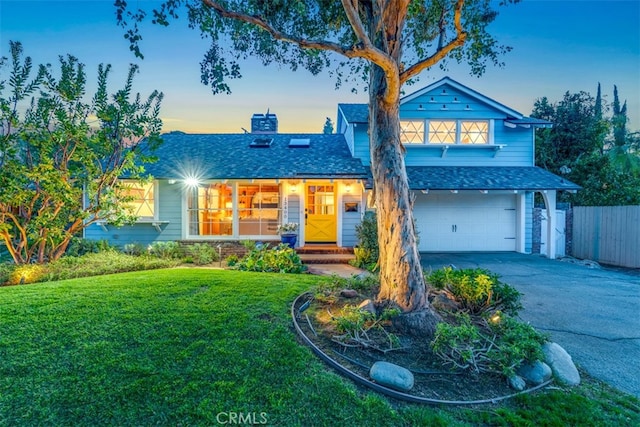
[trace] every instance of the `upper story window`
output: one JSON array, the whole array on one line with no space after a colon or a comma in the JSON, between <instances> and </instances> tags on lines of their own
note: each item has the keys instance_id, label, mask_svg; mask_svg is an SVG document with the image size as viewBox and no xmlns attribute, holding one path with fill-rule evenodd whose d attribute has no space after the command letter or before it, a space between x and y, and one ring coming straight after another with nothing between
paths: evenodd
<instances>
[{"instance_id":1,"label":"upper story window","mask_svg":"<svg viewBox=\"0 0 640 427\"><path fill-rule=\"evenodd\" d=\"M407 144L489 144L491 140L490 133L490 122L486 120L400 120L401 128L401 143Z\"/></svg>"},{"instance_id":2,"label":"upper story window","mask_svg":"<svg viewBox=\"0 0 640 427\"><path fill-rule=\"evenodd\" d=\"M143 183L132 181L123 181L122 195L130 199L127 203L128 210L140 220L147 220L155 218L155 187L154 182Z\"/></svg>"}]
</instances>

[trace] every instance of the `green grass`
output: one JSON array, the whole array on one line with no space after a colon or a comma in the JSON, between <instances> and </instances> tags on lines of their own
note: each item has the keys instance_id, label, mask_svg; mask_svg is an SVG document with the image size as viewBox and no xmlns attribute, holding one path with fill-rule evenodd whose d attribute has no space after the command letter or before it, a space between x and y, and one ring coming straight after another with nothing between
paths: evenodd
<instances>
[{"instance_id":1,"label":"green grass","mask_svg":"<svg viewBox=\"0 0 640 427\"><path fill-rule=\"evenodd\" d=\"M501 404L472 409L406 405L361 389L326 368L307 348L299 344L292 330L288 307L295 296L322 280L316 276L254 273L205 269L174 269L127 273L31 285L0 288L0 425L120 425L216 425L229 420L230 413L241 414L268 425L299 426L526 425L640 425L639 401L592 381L574 389L548 391Z\"/></svg>"}]
</instances>

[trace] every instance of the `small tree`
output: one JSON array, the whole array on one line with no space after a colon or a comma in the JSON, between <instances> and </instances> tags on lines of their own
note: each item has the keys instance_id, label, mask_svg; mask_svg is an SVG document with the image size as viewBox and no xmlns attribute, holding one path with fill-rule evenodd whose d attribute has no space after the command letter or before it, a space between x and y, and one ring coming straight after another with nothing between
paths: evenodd
<instances>
[{"instance_id":1,"label":"small tree","mask_svg":"<svg viewBox=\"0 0 640 427\"><path fill-rule=\"evenodd\" d=\"M332 134L334 130L334 127L331 118L327 117L323 128L323 133L326 134Z\"/></svg>"},{"instance_id":2,"label":"small tree","mask_svg":"<svg viewBox=\"0 0 640 427\"><path fill-rule=\"evenodd\" d=\"M118 179L122 177L141 178L144 170L141 164L152 160L150 153L160 142L161 121L158 114L163 94L155 91L144 101L137 95L132 95L132 82L138 67L131 65L124 88L109 97L106 82L111 67L99 65L97 91L90 102L85 101L86 89L86 74L83 65L74 56L60 57L60 73L56 78L51 66L40 66L33 77L31 57L23 57L23 48L19 42L10 42L11 59L2 58L0 85L0 239L16 264L54 260L63 255L73 236L98 220L108 220L116 225L133 219L126 203L132 200L123 196ZM8 80L5 75L7 64L9 69Z\"/></svg>"}]
</instances>

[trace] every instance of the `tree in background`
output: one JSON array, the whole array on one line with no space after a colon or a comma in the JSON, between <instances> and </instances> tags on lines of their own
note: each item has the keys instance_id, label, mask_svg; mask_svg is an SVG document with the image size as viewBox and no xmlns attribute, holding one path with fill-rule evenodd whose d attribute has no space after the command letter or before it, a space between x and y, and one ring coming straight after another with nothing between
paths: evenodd
<instances>
[{"instance_id":1,"label":"tree in background","mask_svg":"<svg viewBox=\"0 0 640 427\"><path fill-rule=\"evenodd\" d=\"M327 117L323 128L323 134L332 134L334 131L334 126L332 121L331 118Z\"/></svg>"},{"instance_id":2,"label":"tree in background","mask_svg":"<svg viewBox=\"0 0 640 427\"><path fill-rule=\"evenodd\" d=\"M126 204L130 199L122 198L118 178L125 176L139 178L143 172L142 163L152 160L149 154L160 142L161 121L158 117L162 94L155 91L144 101L132 92L133 77L138 68L131 66L124 88L109 97L106 84L110 66L99 66L97 90L91 102L86 102L86 74L83 65L74 56L60 57L60 73L56 78L51 66L40 66L33 77L31 57L23 57L23 48L19 42L10 42L11 59L1 58L0 73L0 239L16 264L54 260L63 255L73 236L98 220L107 220L118 225L132 219Z\"/></svg>"},{"instance_id":3,"label":"tree in background","mask_svg":"<svg viewBox=\"0 0 640 427\"><path fill-rule=\"evenodd\" d=\"M427 2L415 0L366 1L352 0L333 1L189 0L167 0L151 13L154 23L168 26L169 20L186 10L190 25L212 41L201 65L203 82L209 85L214 93L231 91L226 80L241 77L239 58L258 58L266 65L274 61L289 66L293 71L303 66L314 75L329 67L338 87L346 79L364 76L368 80L370 153L379 234L381 287L377 300L379 306L393 305L405 312L402 323L415 331L434 332L437 317L429 305L416 242L411 199L404 162L404 149L400 141L399 104L403 85L413 80L423 71L448 59L469 63L472 74L481 75L488 62L499 65L498 56L509 49L499 45L486 29L496 17L495 2L484 0L435 0ZM140 56L138 24L149 14L143 10L129 10L125 0L116 0L118 21L127 28L126 37L132 42L131 49ZM502 0L500 4L515 3L519 0Z\"/></svg>"},{"instance_id":4,"label":"tree in background","mask_svg":"<svg viewBox=\"0 0 640 427\"><path fill-rule=\"evenodd\" d=\"M608 110L604 107L599 83L595 101L588 93L582 92L575 94L565 93L563 100L552 105L545 96L535 102L532 116L545 119L554 123L553 128L538 130L536 134L536 163L555 173L566 175L566 177L584 188L576 194L562 194L560 198L578 205L625 205L640 204L640 157L637 150L638 133L627 132L627 116L626 101L621 108L616 85L614 88L614 99L611 106L612 115L609 119L603 115Z\"/></svg>"}]
</instances>

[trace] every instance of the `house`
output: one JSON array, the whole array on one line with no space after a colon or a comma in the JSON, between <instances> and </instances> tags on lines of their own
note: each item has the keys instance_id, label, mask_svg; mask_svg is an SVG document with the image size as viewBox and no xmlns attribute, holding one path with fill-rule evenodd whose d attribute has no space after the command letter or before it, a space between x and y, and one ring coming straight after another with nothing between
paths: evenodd
<instances>
[{"instance_id":1,"label":"house","mask_svg":"<svg viewBox=\"0 0 640 427\"><path fill-rule=\"evenodd\" d=\"M154 181L145 185L131 184L139 221L133 226L114 227L103 221L86 229L85 238L107 239L118 245L135 242L146 244L156 241L204 241L227 242L246 240L276 241L278 224L293 222L300 223L298 246L326 242L343 248L356 245L356 229L366 209L373 209L368 134L368 108L366 104L339 104L336 134L279 134L277 116L271 113L254 115L251 120L251 131L240 134L189 134L174 132L163 135L164 143L156 153L159 162L146 166ZM415 194L414 209L421 251L514 251L526 253L531 251L534 193L541 194L547 209L547 235L552 236L555 229L555 206L557 191L577 191L577 185L534 165L535 127L550 126L546 121L527 117L449 78L444 78L402 98L400 107L401 139L406 149L405 159L410 188ZM548 239L548 257L555 257L554 239Z\"/></svg>"}]
</instances>

